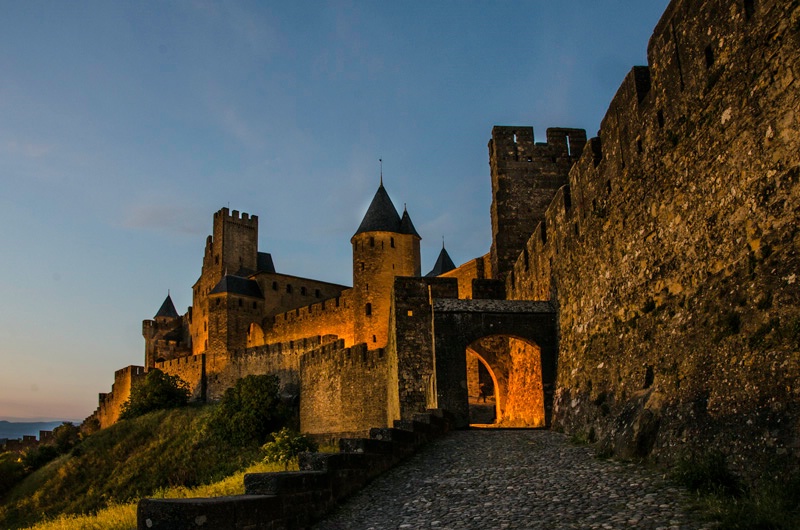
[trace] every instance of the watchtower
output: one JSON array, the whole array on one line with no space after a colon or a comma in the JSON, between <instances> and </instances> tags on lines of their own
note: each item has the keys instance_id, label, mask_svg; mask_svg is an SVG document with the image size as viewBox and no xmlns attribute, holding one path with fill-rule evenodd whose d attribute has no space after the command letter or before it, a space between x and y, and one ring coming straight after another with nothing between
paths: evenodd
<instances>
[{"instance_id":1,"label":"watchtower","mask_svg":"<svg viewBox=\"0 0 800 530\"><path fill-rule=\"evenodd\" d=\"M234 274L238 276L246 276L258 269L258 217L234 210L230 212L228 208L223 208L214 214L213 223L213 235L207 237L201 275L193 287L193 306L191 326L193 353L200 353L208 349L208 296L226 274Z\"/></svg>"},{"instance_id":2,"label":"watchtower","mask_svg":"<svg viewBox=\"0 0 800 530\"><path fill-rule=\"evenodd\" d=\"M503 279L512 268L524 245L539 222L545 220L545 212L559 188L567 184L569 169L580 156L586 141L585 129L551 128L546 130L547 143L535 143L533 127L494 126L492 130L492 138L488 144L490 161L492 192L491 216L492 232L491 261L493 274L498 279Z\"/></svg>"},{"instance_id":3,"label":"watchtower","mask_svg":"<svg viewBox=\"0 0 800 530\"><path fill-rule=\"evenodd\" d=\"M396 276L421 276L420 238L406 209L400 217L381 181L380 185L357 231L351 239L353 255L354 343L366 342L370 349L385 347L388 339L388 326L393 282Z\"/></svg>"}]
</instances>

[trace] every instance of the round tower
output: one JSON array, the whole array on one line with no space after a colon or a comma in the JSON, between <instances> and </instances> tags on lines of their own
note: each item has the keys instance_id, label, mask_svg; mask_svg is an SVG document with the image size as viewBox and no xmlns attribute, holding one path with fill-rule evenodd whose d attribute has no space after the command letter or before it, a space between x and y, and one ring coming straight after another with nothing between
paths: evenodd
<instances>
[{"instance_id":1,"label":"round tower","mask_svg":"<svg viewBox=\"0 0 800 530\"><path fill-rule=\"evenodd\" d=\"M391 293L395 276L412 276L417 277L421 276L420 253L420 237L405 209L401 219L381 181L380 185L357 231L351 239L353 254L354 343L366 342L370 349L385 347L388 339Z\"/></svg>"}]
</instances>

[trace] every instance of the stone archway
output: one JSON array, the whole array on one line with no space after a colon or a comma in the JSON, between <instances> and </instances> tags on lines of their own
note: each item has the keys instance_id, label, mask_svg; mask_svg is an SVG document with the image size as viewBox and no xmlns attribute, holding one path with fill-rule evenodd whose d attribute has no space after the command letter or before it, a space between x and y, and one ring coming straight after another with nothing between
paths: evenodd
<instances>
[{"instance_id":1,"label":"stone archway","mask_svg":"<svg viewBox=\"0 0 800 530\"><path fill-rule=\"evenodd\" d=\"M470 363L470 356L474 356L476 360L485 366L491 377L494 388L494 396L492 400L495 410L495 425L511 427L541 427L545 425L544 401L544 392L541 351L537 344L515 336L494 335L478 339L467 347L467 382L470 392L470 423L488 423L480 421L473 421L473 418L483 419L487 415L480 404L476 405L474 397L476 385L477 367Z\"/></svg>"},{"instance_id":2,"label":"stone archway","mask_svg":"<svg viewBox=\"0 0 800 530\"><path fill-rule=\"evenodd\" d=\"M498 382L504 377L497 377L498 373L505 373L505 389L500 388L504 404L500 411L501 423L509 426L550 427L557 360L557 344L555 311L550 303L494 300L466 300L442 299L433 301L433 340L435 402L437 407L447 409L456 415L458 427L469 425L469 401L466 354L468 348L474 349L486 337L498 337L505 341L501 351L495 352L493 372ZM482 357L491 357L486 349Z\"/></svg>"}]
</instances>

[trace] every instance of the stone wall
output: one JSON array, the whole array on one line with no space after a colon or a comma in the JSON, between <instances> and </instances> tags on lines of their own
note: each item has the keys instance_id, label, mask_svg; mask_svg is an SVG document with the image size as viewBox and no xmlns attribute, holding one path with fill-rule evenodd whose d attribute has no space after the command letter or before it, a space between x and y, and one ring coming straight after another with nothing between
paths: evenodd
<instances>
[{"instance_id":1,"label":"stone wall","mask_svg":"<svg viewBox=\"0 0 800 530\"><path fill-rule=\"evenodd\" d=\"M387 358L383 349L368 350L364 343L345 349L342 339L307 352L300 360L300 426L303 433L314 435L324 434L335 438L368 434L370 428L387 426Z\"/></svg>"},{"instance_id":2,"label":"stone wall","mask_svg":"<svg viewBox=\"0 0 800 530\"><path fill-rule=\"evenodd\" d=\"M113 424L118 420L122 410L122 405L129 399L132 387L144 378L145 374L145 370L143 366L134 366L132 365L115 371L111 392L107 393L100 393L98 407L85 421L96 419L99 423L100 428L105 428Z\"/></svg>"},{"instance_id":3,"label":"stone wall","mask_svg":"<svg viewBox=\"0 0 800 530\"><path fill-rule=\"evenodd\" d=\"M511 299L552 299L559 310L560 352L554 425L570 432L584 432L622 455L672 458L686 450L712 447L729 454L732 465L745 472L767 462L797 463L800 393L798 347L800 339L800 231L800 185L798 108L800 103L800 3L792 1L727 2L675 0L655 29L648 48L649 67L635 67L623 81L602 123L598 139L592 139L569 174L569 186L560 190L514 265L505 285Z\"/></svg>"},{"instance_id":4,"label":"stone wall","mask_svg":"<svg viewBox=\"0 0 800 530\"><path fill-rule=\"evenodd\" d=\"M354 342L353 291L349 289L342 292L341 296L279 314L265 320L262 328L253 328L248 339L248 346L255 346L280 342L301 340L304 338L319 335L335 335L345 341L346 346L352 346Z\"/></svg>"},{"instance_id":5,"label":"stone wall","mask_svg":"<svg viewBox=\"0 0 800 530\"><path fill-rule=\"evenodd\" d=\"M438 277L445 278L456 278L458 282L458 298L463 299L473 299L473 280L492 278L491 262L490 255L487 254L483 256L469 261L450 271L443 274Z\"/></svg>"}]
</instances>

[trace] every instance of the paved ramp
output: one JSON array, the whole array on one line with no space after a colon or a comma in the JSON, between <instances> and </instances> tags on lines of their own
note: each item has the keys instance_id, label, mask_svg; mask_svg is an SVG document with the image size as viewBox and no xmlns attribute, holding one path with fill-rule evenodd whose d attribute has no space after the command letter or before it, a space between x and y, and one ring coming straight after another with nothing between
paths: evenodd
<instances>
[{"instance_id":1,"label":"paved ramp","mask_svg":"<svg viewBox=\"0 0 800 530\"><path fill-rule=\"evenodd\" d=\"M592 529L626 528L675 530L713 528L712 524L702 522L687 510L688 498L685 493L665 482L661 476L635 465L597 459L590 447L571 445L564 435L547 431L525 430L477 429L455 432L435 442L407 462L376 480L315 528L319 530L446 529Z\"/></svg>"}]
</instances>

